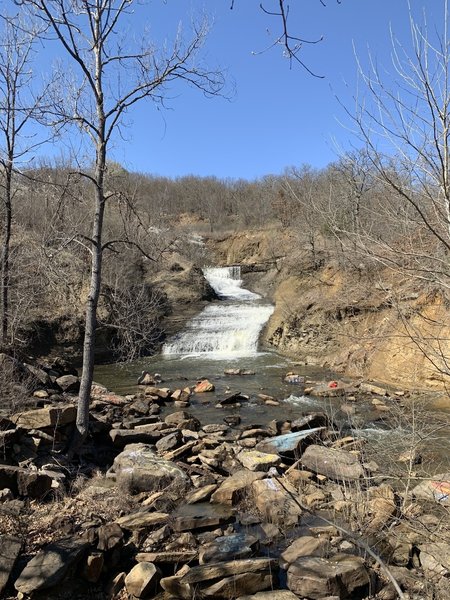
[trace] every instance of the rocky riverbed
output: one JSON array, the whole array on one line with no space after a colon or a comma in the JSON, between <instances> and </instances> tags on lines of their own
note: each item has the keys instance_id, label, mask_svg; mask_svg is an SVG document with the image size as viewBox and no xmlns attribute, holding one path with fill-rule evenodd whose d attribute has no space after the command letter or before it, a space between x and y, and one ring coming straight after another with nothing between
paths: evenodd
<instances>
[{"instance_id":1,"label":"rocky riverbed","mask_svg":"<svg viewBox=\"0 0 450 600\"><path fill-rule=\"evenodd\" d=\"M121 397L98 385L93 385L89 437L80 460L69 461L65 453L75 417L78 376L62 361L41 367L22 365L4 357L18 378L27 378L29 394L18 411L1 418L0 511L0 593L6 598L113 598L184 599L203 598L250 599L438 598L450 597L450 534L448 523L450 473L440 473L427 478L421 470L419 448L407 448L397 461L406 466L400 479L396 470L386 471L365 440L354 435L344 435L331 417L323 412L306 412L293 419L274 419L255 424L239 423L239 406L247 402L244 373L229 373L244 391L217 398L211 393L215 382L191 380L184 388L172 389L157 378L144 377L138 393ZM404 400L401 394L389 395L387 391L369 384L355 386L335 381L311 385L310 394L339 396L344 404L377 401L380 412L387 412ZM192 400L200 398L218 405L216 423L203 423L200 414L190 414ZM258 401L269 406L278 399L261 394ZM305 385L298 373L288 375L293 385Z\"/></svg>"}]
</instances>

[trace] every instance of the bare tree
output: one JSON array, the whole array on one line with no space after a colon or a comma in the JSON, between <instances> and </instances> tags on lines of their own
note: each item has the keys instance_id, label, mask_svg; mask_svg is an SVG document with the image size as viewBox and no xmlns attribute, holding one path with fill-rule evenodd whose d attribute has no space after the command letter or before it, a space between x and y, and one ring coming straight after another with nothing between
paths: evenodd
<instances>
[{"instance_id":1,"label":"bare tree","mask_svg":"<svg viewBox=\"0 0 450 600\"><path fill-rule=\"evenodd\" d=\"M70 84L69 91L56 102L53 109L54 121L77 125L81 133L87 136L95 154L92 169L83 169L83 174L91 184L93 207L91 235L78 239L91 253L91 277L86 309L83 366L73 449L77 450L87 434L89 411L90 391L93 377L95 332L97 321L97 308L100 295L103 253L108 248L113 248L118 241L110 240L105 243L102 236L105 211L108 201L114 197L114 191L105 188L105 174L109 147L115 134L119 133L124 117L134 105L147 98L162 104L168 84L176 81L191 84L203 93L214 95L221 92L223 84L222 73L209 70L196 61L208 31L207 24L193 25L192 39L184 44L180 30L171 48L158 49L148 43L146 35L140 44L120 35L120 30L132 16L133 0L22 0L21 5L27 7L39 17L65 52L74 71L66 85Z\"/></svg>"},{"instance_id":2,"label":"bare tree","mask_svg":"<svg viewBox=\"0 0 450 600\"><path fill-rule=\"evenodd\" d=\"M9 318L10 263L13 210L15 192L13 179L32 151L44 142L31 132L29 127L38 115L38 111L42 108L42 100L48 88L43 89L40 93L34 94L32 62L34 57L34 46L41 31L30 21L25 22L18 16L6 16L1 17L0 68L0 174L2 217L2 245L1 249L0 306L1 319L0 332L0 341L5 345L8 340Z\"/></svg>"},{"instance_id":3,"label":"bare tree","mask_svg":"<svg viewBox=\"0 0 450 600\"><path fill-rule=\"evenodd\" d=\"M365 85L365 93L357 98L356 114L349 111L363 144L373 172L386 191L383 203L374 218L383 221L383 225L374 236L370 231L361 232L358 243L361 252L367 253L381 264L404 273L426 285L434 301L441 305L450 289L450 49L448 0L442 3L442 21L429 28L425 14L420 24L414 19L411 5L408 1L411 40L409 44L402 42L391 31L393 68L391 77L386 68L380 69L373 57L369 56L369 65L366 70L358 59L360 76ZM448 341L448 323L434 324L433 333L428 334L426 340L418 336L410 318L403 320L412 341L422 350L441 373L449 376L450 352ZM397 231L394 239L390 234L393 223Z\"/></svg>"}]
</instances>

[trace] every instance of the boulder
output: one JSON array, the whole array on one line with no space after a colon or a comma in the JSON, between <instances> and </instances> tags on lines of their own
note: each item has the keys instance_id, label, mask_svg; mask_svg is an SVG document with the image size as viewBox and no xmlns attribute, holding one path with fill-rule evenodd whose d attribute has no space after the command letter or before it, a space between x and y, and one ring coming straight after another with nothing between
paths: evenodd
<instances>
[{"instance_id":1,"label":"boulder","mask_svg":"<svg viewBox=\"0 0 450 600\"><path fill-rule=\"evenodd\" d=\"M183 470L173 463L157 456L149 446L145 444L130 444L115 458L112 469L115 474L118 485L135 493L147 491L156 491L169 487L176 487L182 489L187 487L189 480Z\"/></svg>"},{"instance_id":2,"label":"boulder","mask_svg":"<svg viewBox=\"0 0 450 600\"><path fill-rule=\"evenodd\" d=\"M342 555L329 560L322 558L309 556L300 558L291 564L287 572L287 585L290 590L301 597L306 597L314 600L334 596L339 599L350 598L355 590L369 584L370 578L362 558L348 555Z\"/></svg>"},{"instance_id":3,"label":"boulder","mask_svg":"<svg viewBox=\"0 0 450 600\"><path fill-rule=\"evenodd\" d=\"M194 388L194 393L199 393L212 392L215 390L215 386L210 381L206 379L201 379L203 380L198 381L195 387Z\"/></svg>"},{"instance_id":4,"label":"boulder","mask_svg":"<svg viewBox=\"0 0 450 600\"><path fill-rule=\"evenodd\" d=\"M228 599L234 597L238 594L253 593L259 591L273 588L276 582L274 573L268 571L258 573L244 573L224 578L210 586L202 589L202 596L206 598Z\"/></svg>"},{"instance_id":5,"label":"boulder","mask_svg":"<svg viewBox=\"0 0 450 600\"><path fill-rule=\"evenodd\" d=\"M306 448L301 458L301 462L305 468L319 474L338 481L353 480L358 480L364 476L364 471L358 457L344 450L332 449L317 445L311 445Z\"/></svg>"},{"instance_id":6,"label":"boulder","mask_svg":"<svg viewBox=\"0 0 450 600\"><path fill-rule=\"evenodd\" d=\"M273 590L267 591L259 592L253 595L240 596L237 600L298 600L298 596L294 594L288 590Z\"/></svg>"},{"instance_id":7,"label":"boulder","mask_svg":"<svg viewBox=\"0 0 450 600\"><path fill-rule=\"evenodd\" d=\"M246 469L237 472L225 480L215 492L211 495L211 502L223 504L231 506L235 504L244 496L245 492L249 489L253 482L264 477L266 475L261 472L252 472Z\"/></svg>"},{"instance_id":8,"label":"boulder","mask_svg":"<svg viewBox=\"0 0 450 600\"><path fill-rule=\"evenodd\" d=\"M186 567L182 574L161 579L161 585L164 590L178 598L189 600L196 597L196 588L204 582L222 578L230 578L224 587L209 589L208 596L220 598L233 598L233 593L230 589L231 580L236 579L236 576L251 573L257 573L260 577L264 577L268 573L274 573L277 567L277 561L273 559L261 558L252 558L198 566L191 568ZM247 593L245 589L242 589L242 581L239 594Z\"/></svg>"},{"instance_id":9,"label":"boulder","mask_svg":"<svg viewBox=\"0 0 450 600\"><path fill-rule=\"evenodd\" d=\"M116 524L123 529L134 531L147 528L152 527L166 523L169 517L168 513L158 512L138 511L121 517L116 520Z\"/></svg>"},{"instance_id":10,"label":"boulder","mask_svg":"<svg viewBox=\"0 0 450 600\"><path fill-rule=\"evenodd\" d=\"M23 594L30 594L36 591L47 589L56 585L62 580L69 568L75 563L80 560L83 555L88 550L89 544L77 538L67 538L51 544L41 550L30 560L21 573L15 584L15 589Z\"/></svg>"},{"instance_id":11,"label":"boulder","mask_svg":"<svg viewBox=\"0 0 450 600\"><path fill-rule=\"evenodd\" d=\"M184 429L188 430L199 431L201 425L199 420L195 417L189 413L185 411L180 411L169 414L165 419L165 423L171 426L175 426L179 429Z\"/></svg>"},{"instance_id":12,"label":"boulder","mask_svg":"<svg viewBox=\"0 0 450 600\"><path fill-rule=\"evenodd\" d=\"M287 570L290 564L296 561L298 558L306 556L317 556L324 557L330 549L330 542L325 538L318 538L310 536L301 536L289 545L280 555L280 565L282 568Z\"/></svg>"},{"instance_id":13,"label":"boulder","mask_svg":"<svg viewBox=\"0 0 450 600\"><path fill-rule=\"evenodd\" d=\"M63 392L71 393L75 394L79 392L80 386L80 381L78 377L73 375L64 375L57 378L55 382Z\"/></svg>"},{"instance_id":14,"label":"boulder","mask_svg":"<svg viewBox=\"0 0 450 600\"><path fill-rule=\"evenodd\" d=\"M267 472L270 468L278 466L281 462L281 458L276 454L271 454L254 450L249 451L241 451L237 456L238 461L246 468L252 471L260 471Z\"/></svg>"},{"instance_id":15,"label":"boulder","mask_svg":"<svg viewBox=\"0 0 450 600\"><path fill-rule=\"evenodd\" d=\"M301 507L296 503L294 499L297 494L296 490L287 481L283 481L283 486L276 478L269 478L256 481L252 484L255 505L261 514L267 521L276 525L281 525L288 527L297 524L302 512Z\"/></svg>"},{"instance_id":16,"label":"boulder","mask_svg":"<svg viewBox=\"0 0 450 600\"><path fill-rule=\"evenodd\" d=\"M114 445L119 448L123 448L128 445L135 444L154 444L161 439L162 435L161 431L149 430L151 431L132 429L112 429L109 433L111 439Z\"/></svg>"},{"instance_id":17,"label":"boulder","mask_svg":"<svg viewBox=\"0 0 450 600\"><path fill-rule=\"evenodd\" d=\"M0 535L0 597L2 597L2 593L5 588L20 552L22 546L22 542L18 537L7 535Z\"/></svg>"},{"instance_id":18,"label":"boulder","mask_svg":"<svg viewBox=\"0 0 450 600\"><path fill-rule=\"evenodd\" d=\"M151 562L140 562L135 565L125 578L125 586L128 593L132 596L138 598L152 598L156 592L161 576L160 570Z\"/></svg>"},{"instance_id":19,"label":"boulder","mask_svg":"<svg viewBox=\"0 0 450 600\"><path fill-rule=\"evenodd\" d=\"M246 558L250 556L258 549L259 545L258 539L254 536L243 533L238 533L229 535L217 537L214 541L202 545L199 554L199 564L220 562L225 561Z\"/></svg>"},{"instance_id":20,"label":"boulder","mask_svg":"<svg viewBox=\"0 0 450 600\"><path fill-rule=\"evenodd\" d=\"M73 405L63 405L58 407L50 406L43 408L15 414L11 419L17 426L27 430L31 429L54 428L70 424L76 421L76 407Z\"/></svg>"}]
</instances>

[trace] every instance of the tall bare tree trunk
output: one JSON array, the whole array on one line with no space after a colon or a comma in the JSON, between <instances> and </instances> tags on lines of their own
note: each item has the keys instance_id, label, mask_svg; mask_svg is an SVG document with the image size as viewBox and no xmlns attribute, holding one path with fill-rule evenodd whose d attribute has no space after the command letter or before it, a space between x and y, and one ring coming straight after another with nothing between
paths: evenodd
<instances>
[{"instance_id":1,"label":"tall bare tree trunk","mask_svg":"<svg viewBox=\"0 0 450 600\"><path fill-rule=\"evenodd\" d=\"M1 270L0 293L1 319L1 323L0 338L3 345L7 345L8 329L9 297L9 281L10 275L9 264L12 217L12 161L7 166L5 174L4 216L3 227L3 239L1 257Z\"/></svg>"}]
</instances>

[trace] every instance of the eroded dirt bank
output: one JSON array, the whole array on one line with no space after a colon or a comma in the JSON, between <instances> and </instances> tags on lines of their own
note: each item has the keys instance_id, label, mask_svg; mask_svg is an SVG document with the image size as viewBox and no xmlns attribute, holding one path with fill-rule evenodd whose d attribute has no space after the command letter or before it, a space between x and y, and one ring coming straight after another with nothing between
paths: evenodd
<instances>
[{"instance_id":1,"label":"eroded dirt bank","mask_svg":"<svg viewBox=\"0 0 450 600\"><path fill-rule=\"evenodd\" d=\"M273 299L276 308L265 331L265 340L279 351L306 363L328 367L351 376L363 377L410 389L444 389L450 381L448 375L448 358L450 354L450 309L443 295L435 290L422 286L410 276L379 266L370 267L355 260L353 265L343 265L335 249L299 245L294 233L285 230L272 230L243 232L208 241L216 253L218 264L242 264L248 286Z\"/></svg>"}]
</instances>

